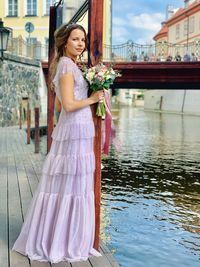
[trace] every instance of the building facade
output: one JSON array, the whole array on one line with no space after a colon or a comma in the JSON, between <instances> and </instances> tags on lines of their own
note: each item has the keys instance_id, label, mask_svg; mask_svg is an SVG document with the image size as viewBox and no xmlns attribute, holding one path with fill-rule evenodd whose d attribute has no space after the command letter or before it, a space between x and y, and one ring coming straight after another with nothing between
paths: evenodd
<instances>
[{"instance_id":1,"label":"building facade","mask_svg":"<svg viewBox=\"0 0 200 267\"><path fill-rule=\"evenodd\" d=\"M182 62L183 61L200 60L200 1L191 1L185 0L185 7L177 10L173 13L163 25L162 28L154 38L156 42L157 46L157 55L162 55L165 61L168 56L171 56L174 61L178 53ZM183 90L181 88L178 90L146 90L144 100L144 108L147 110L151 110L161 112L170 112L182 114L200 115L200 109L199 105L200 97L200 90L191 90L190 88ZM192 54L195 54L193 59Z\"/></svg>"},{"instance_id":2,"label":"building facade","mask_svg":"<svg viewBox=\"0 0 200 267\"><path fill-rule=\"evenodd\" d=\"M156 54L161 56L165 58L170 55L174 58L179 53L182 59L187 53L190 57L194 53L199 59L200 55L200 0L185 0L185 8L180 8L172 13L171 17L166 21L162 23L162 27L160 31L153 37L156 42L156 48L157 46Z\"/></svg>"},{"instance_id":3,"label":"building facade","mask_svg":"<svg viewBox=\"0 0 200 267\"><path fill-rule=\"evenodd\" d=\"M47 56L47 50L49 30L49 14L50 6L59 2L56 0L8 0L4 1L0 1L0 17L3 21L5 26L13 29L12 37L17 38L20 36L23 40L31 44L40 44L44 51L42 53L43 57ZM103 43L110 45L111 43L111 6L112 0L105 0L104 3L104 24ZM71 17L72 17L85 1L86 0L63 0L63 23L68 22ZM83 16L77 23L81 24L87 31L88 19L88 13L86 12Z\"/></svg>"},{"instance_id":4,"label":"building facade","mask_svg":"<svg viewBox=\"0 0 200 267\"><path fill-rule=\"evenodd\" d=\"M22 36L23 39L28 41L31 43L40 42L46 45L48 36L49 13L49 9L50 5L54 3L54 0L41 0L43 1L35 0L8 0L6 1L1 1L0 8L0 16L4 22L4 25L13 29L13 37Z\"/></svg>"}]
</instances>

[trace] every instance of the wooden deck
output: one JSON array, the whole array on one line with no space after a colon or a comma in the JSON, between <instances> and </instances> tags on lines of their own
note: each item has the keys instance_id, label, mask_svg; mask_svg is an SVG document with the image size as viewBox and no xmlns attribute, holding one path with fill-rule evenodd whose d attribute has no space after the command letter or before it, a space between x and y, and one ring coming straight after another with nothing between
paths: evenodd
<instances>
[{"instance_id":1,"label":"wooden deck","mask_svg":"<svg viewBox=\"0 0 200 267\"><path fill-rule=\"evenodd\" d=\"M26 134L24 129L19 130L18 127L7 127L5 128L0 128L0 266L3 267L80 267L118 267L119 265L113 258L106 246L101 242L100 252L104 255L101 257L92 257L86 262L73 263L62 262L58 264L44 263L29 260L28 258L11 250L12 247L20 231L24 216L27 210L41 174L41 166L44 159L44 155L34 153L34 144L26 145Z\"/></svg>"}]
</instances>

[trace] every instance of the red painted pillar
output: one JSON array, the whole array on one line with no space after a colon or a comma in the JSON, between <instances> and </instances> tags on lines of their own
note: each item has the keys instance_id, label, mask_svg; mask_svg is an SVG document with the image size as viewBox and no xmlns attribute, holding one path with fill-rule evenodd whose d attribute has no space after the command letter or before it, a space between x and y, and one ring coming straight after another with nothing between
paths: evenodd
<instances>
[{"instance_id":1,"label":"red painted pillar","mask_svg":"<svg viewBox=\"0 0 200 267\"><path fill-rule=\"evenodd\" d=\"M89 55L89 60L88 65L94 65L98 63L102 59L103 43L103 12L104 0L90 0L89 3L88 33L89 41L89 49L88 47ZM95 217L95 238L94 247L99 250L100 232L100 213L101 191L101 118L97 117L95 113L96 105L92 107L93 112L93 116L95 128L94 149L95 157L96 161L95 180L94 188L95 196Z\"/></svg>"},{"instance_id":2,"label":"red painted pillar","mask_svg":"<svg viewBox=\"0 0 200 267\"><path fill-rule=\"evenodd\" d=\"M48 107L47 116L47 152L49 152L51 145L52 141L51 136L54 126L54 103L55 95L53 90L52 90L49 78L49 71L48 73L48 81L47 85L48 89L48 98L47 109ZM52 59L54 55L54 33L56 29L56 8L55 6L51 6L50 8L49 27L49 43L48 62L48 70L49 70Z\"/></svg>"}]
</instances>

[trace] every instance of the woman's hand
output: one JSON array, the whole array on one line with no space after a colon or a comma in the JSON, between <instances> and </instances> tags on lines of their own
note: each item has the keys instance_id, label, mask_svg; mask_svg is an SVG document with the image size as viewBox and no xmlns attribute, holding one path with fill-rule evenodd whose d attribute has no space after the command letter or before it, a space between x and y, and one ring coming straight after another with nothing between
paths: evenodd
<instances>
[{"instance_id":1,"label":"woman's hand","mask_svg":"<svg viewBox=\"0 0 200 267\"><path fill-rule=\"evenodd\" d=\"M104 90L99 90L95 92L94 92L90 95L89 99L91 99L93 103L96 103L104 99Z\"/></svg>"}]
</instances>

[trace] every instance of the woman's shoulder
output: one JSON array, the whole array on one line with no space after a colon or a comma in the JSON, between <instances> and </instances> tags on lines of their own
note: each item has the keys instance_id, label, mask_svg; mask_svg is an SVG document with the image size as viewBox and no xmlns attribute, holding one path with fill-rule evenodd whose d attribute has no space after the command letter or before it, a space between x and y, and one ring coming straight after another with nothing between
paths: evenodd
<instances>
[{"instance_id":1,"label":"woman's shoulder","mask_svg":"<svg viewBox=\"0 0 200 267\"><path fill-rule=\"evenodd\" d=\"M56 72L54 77L53 82L55 85L58 85L59 80L62 75L65 74L70 73L74 74L74 67L70 59L71 58L65 57L64 56L60 58L57 65Z\"/></svg>"},{"instance_id":2,"label":"woman's shoulder","mask_svg":"<svg viewBox=\"0 0 200 267\"><path fill-rule=\"evenodd\" d=\"M75 67L76 65L71 58L64 56L62 56L59 61L59 64L65 64Z\"/></svg>"},{"instance_id":3,"label":"woman's shoulder","mask_svg":"<svg viewBox=\"0 0 200 267\"><path fill-rule=\"evenodd\" d=\"M61 74L69 73L73 73L74 75L76 67L75 64L70 58L64 56L62 57L61 57L58 63L57 68L57 73L63 75Z\"/></svg>"}]
</instances>

